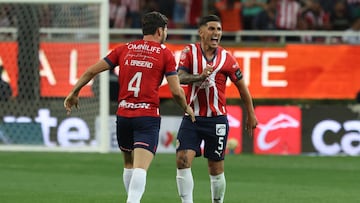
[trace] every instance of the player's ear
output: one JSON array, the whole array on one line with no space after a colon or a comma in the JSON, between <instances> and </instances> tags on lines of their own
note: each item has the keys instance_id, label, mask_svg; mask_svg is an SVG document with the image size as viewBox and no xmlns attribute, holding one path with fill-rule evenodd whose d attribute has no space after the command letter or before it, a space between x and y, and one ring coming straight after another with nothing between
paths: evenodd
<instances>
[{"instance_id":1,"label":"player's ear","mask_svg":"<svg viewBox=\"0 0 360 203\"><path fill-rule=\"evenodd\" d=\"M203 31L201 28L200 28L199 27L198 32L198 33L201 38Z\"/></svg>"},{"instance_id":2,"label":"player's ear","mask_svg":"<svg viewBox=\"0 0 360 203\"><path fill-rule=\"evenodd\" d=\"M157 30L157 34L158 36L162 36L163 28L162 27L158 27Z\"/></svg>"}]
</instances>

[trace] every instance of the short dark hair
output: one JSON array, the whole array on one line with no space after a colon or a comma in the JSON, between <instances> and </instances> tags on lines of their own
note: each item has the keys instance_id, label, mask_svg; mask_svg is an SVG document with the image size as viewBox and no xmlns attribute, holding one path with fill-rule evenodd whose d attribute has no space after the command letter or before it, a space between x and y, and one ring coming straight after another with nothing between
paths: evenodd
<instances>
[{"instance_id":1,"label":"short dark hair","mask_svg":"<svg viewBox=\"0 0 360 203\"><path fill-rule=\"evenodd\" d=\"M152 12L147 13L143 16L142 23L142 27L143 35L151 35L155 34L156 30L160 27L165 28L165 27L168 23L168 18L164 15L158 12L154 11Z\"/></svg>"},{"instance_id":2,"label":"short dark hair","mask_svg":"<svg viewBox=\"0 0 360 203\"><path fill-rule=\"evenodd\" d=\"M216 15L210 15L202 17L199 23L199 27L200 27L207 24L209 22L213 21L220 22L221 24L221 19Z\"/></svg>"}]
</instances>

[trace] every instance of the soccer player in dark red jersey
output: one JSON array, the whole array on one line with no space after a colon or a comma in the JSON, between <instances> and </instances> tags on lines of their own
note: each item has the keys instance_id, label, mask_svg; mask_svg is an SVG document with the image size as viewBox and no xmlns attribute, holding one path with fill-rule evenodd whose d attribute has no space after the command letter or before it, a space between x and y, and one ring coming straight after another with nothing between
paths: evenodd
<instances>
[{"instance_id":1,"label":"soccer player in dark red jersey","mask_svg":"<svg viewBox=\"0 0 360 203\"><path fill-rule=\"evenodd\" d=\"M191 44L185 47L182 52L178 66L178 72L181 84L188 84L187 101L193 108L196 118L196 123L192 122L190 117L185 115L180 126L177 139L177 150L176 154L177 174L176 178L179 195L183 203L193 203L193 191L194 183L191 168L194 157L201 156L201 144L204 140L204 156L208 161L208 169L210 177L212 201L214 203L222 203L224 198L226 183L224 173L224 158L229 128L227 117L225 92L227 77L234 83L238 90L247 112L246 123L246 128L250 136L253 136L253 131L257 124L257 120L254 111L252 98L246 85L243 78L242 73L236 60L232 55L219 45L222 33L221 21L218 16L212 15L201 18L199 25L199 29L200 43Z\"/></svg>"},{"instance_id":2,"label":"soccer player in dark red jersey","mask_svg":"<svg viewBox=\"0 0 360 203\"><path fill-rule=\"evenodd\" d=\"M160 123L158 89L165 74L167 80L172 94L176 102L180 105L184 112L190 115L192 121L195 122L194 113L191 107L187 104L184 91L181 87L176 69L176 63L172 52L167 48L163 44L167 36L167 27L168 19L163 15L157 12L151 12L144 15L142 28L143 34L143 39L130 42L114 49L104 58L88 68L86 72L81 76L76 84L65 100L64 105L69 114L71 111L71 107L78 104L78 96L81 88L89 82L94 76L103 71L110 70L119 65L120 71L118 80L119 82L119 93L117 115L117 137L119 148L123 152L124 162L124 168L123 177L125 188L128 194L127 203L139 203L145 190L147 171L155 155L158 143Z\"/></svg>"}]
</instances>

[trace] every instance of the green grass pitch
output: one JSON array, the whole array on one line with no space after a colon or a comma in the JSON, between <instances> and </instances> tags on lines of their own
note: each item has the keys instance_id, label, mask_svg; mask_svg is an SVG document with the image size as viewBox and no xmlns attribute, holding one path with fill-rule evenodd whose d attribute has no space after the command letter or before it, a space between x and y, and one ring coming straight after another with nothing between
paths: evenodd
<instances>
[{"instance_id":1,"label":"green grass pitch","mask_svg":"<svg viewBox=\"0 0 360 203\"><path fill-rule=\"evenodd\" d=\"M270 156L248 155L227 155L225 163L227 186L225 203L351 203L360 202L360 157L332 157L310 156ZM101 154L97 153L65 153L25 152L0 152L0 203L123 203L127 200L122 182L122 155L118 153ZM146 190L142 200L143 203L180 203L177 193L175 178L175 154L158 154L148 172ZM205 158L196 158L193 167L193 173L195 181L194 203L211 203L209 180Z\"/></svg>"}]
</instances>

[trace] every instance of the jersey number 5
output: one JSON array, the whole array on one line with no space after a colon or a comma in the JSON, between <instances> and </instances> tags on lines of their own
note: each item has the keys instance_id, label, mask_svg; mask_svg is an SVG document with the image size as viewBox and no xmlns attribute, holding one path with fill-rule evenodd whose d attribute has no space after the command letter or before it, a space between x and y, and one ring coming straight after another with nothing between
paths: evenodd
<instances>
[{"instance_id":1,"label":"jersey number 5","mask_svg":"<svg viewBox=\"0 0 360 203\"><path fill-rule=\"evenodd\" d=\"M140 89L141 80L142 76L142 72L136 72L135 74L129 82L128 85L128 91L133 91L134 93L134 97L138 97L138 96Z\"/></svg>"}]
</instances>

